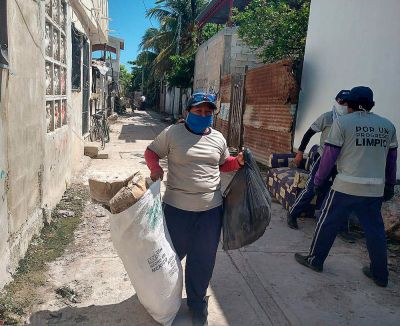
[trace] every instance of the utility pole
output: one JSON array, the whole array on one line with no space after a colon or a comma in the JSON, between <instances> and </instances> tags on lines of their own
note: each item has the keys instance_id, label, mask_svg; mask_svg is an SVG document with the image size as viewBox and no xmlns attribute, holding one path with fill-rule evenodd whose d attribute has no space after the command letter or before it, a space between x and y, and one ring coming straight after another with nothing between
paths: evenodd
<instances>
[{"instance_id":1,"label":"utility pole","mask_svg":"<svg viewBox=\"0 0 400 326\"><path fill-rule=\"evenodd\" d=\"M143 96L144 88L144 67L142 64L142 77L141 90Z\"/></svg>"}]
</instances>

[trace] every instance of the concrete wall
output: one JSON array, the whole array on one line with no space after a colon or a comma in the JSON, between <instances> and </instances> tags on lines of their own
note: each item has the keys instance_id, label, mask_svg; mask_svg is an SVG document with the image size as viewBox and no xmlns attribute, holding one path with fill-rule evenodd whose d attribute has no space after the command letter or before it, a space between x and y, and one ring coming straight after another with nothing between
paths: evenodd
<instances>
[{"instance_id":1,"label":"concrete wall","mask_svg":"<svg viewBox=\"0 0 400 326\"><path fill-rule=\"evenodd\" d=\"M8 224L9 230L8 241L11 257L7 267L10 272L15 269L19 260L24 254L33 235L38 232L42 224L42 212L41 208L42 194L41 190L44 162L44 146L46 131L44 93L45 95L45 69L42 44L43 38L41 26L45 27L43 6L31 0L17 3L13 1L8 1L8 26L13 26L9 31L9 49L10 71L8 79L8 90L6 108L8 164ZM26 55L29 48L29 57Z\"/></svg>"},{"instance_id":2,"label":"concrete wall","mask_svg":"<svg viewBox=\"0 0 400 326\"><path fill-rule=\"evenodd\" d=\"M194 90L209 91L218 91L220 87L220 80L221 76L238 73L244 74L246 66L253 68L260 66L261 62L254 51L244 44L240 38L237 31L237 27L232 28L226 27L200 46L196 54L194 85Z\"/></svg>"},{"instance_id":3,"label":"concrete wall","mask_svg":"<svg viewBox=\"0 0 400 326\"><path fill-rule=\"evenodd\" d=\"M9 280L9 275L7 271L7 263L10 258L10 253L8 243L8 236L9 232L8 227L8 216L7 193L8 168L7 145L7 124L6 119L7 119L5 103L7 100L6 96L7 94L7 86L6 82L8 77L8 70L0 68L0 142L0 227L0 287Z\"/></svg>"},{"instance_id":4,"label":"concrete wall","mask_svg":"<svg viewBox=\"0 0 400 326\"><path fill-rule=\"evenodd\" d=\"M400 88L399 60L400 44L400 22L398 18L400 13L400 1L396 0L377 1L373 0L334 0L312 1L305 56L295 138L295 147L299 146L302 136L319 114L331 109L335 96L339 90L361 85L370 86L374 92L376 105L373 109L374 112L388 118L395 124L399 135L400 125L400 112L397 95ZM310 143L319 143L319 136L315 136ZM398 167L400 170L400 159Z\"/></svg>"},{"instance_id":5,"label":"concrete wall","mask_svg":"<svg viewBox=\"0 0 400 326\"><path fill-rule=\"evenodd\" d=\"M44 47L45 1L25 0L27 1L8 1L7 22L9 27L9 70L1 70L0 97L0 246L0 289L9 279L10 273L15 272L19 261L24 255L33 236L39 232L43 224L44 219L60 200L71 178L73 171L78 169L83 153L82 122L82 96L80 92L71 94L71 41L70 28L72 9L68 7L66 60L67 64L67 124L51 132L47 132L45 101L45 66ZM88 25L79 24L85 33L88 33Z\"/></svg>"},{"instance_id":6,"label":"concrete wall","mask_svg":"<svg viewBox=\"0 0 400 326\"><path fill-rule=\"evenodd\" d=\"M107 43L108 39L108 0L70 0L71 5L79 16L79 19L84 22L88 30L88 34L91 38L95 38L96 43Z\"/></svg>"},{"instance_id":7,"label":"concrete wall","mask_svg":"<svg viewBox=\"0 0 400 326\"><path fill-rule=\"evenodd\" d=\"M175 87L166 87L165 96L165 110L164 112L168 114L174 116L172 117L177 118L183 114L181 113L185 110L187 101L191 94L191 89L184 89L180 90L179 88Z\"/></svg>"},{"instance_id":8,"label":"concrete wall","mask_svg":"<svg viewBox=\"0 0 400 326\"><path fill-rule=\"evenodd\" d=\"M195 65L194 83L193 87L194 91L207 91L210 87L218 90L223 62L225 47L225 37L226 31L222 30L200 46L196 54Z\"/></svg>"}]
</instances>

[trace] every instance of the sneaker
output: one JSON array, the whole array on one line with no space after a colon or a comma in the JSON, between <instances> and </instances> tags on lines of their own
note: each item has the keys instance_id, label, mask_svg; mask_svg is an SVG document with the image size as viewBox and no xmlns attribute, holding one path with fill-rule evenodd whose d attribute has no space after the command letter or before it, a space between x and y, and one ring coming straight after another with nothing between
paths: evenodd
<instances>
[{"instance_id":1,"label":"sneaker","mask_svg":"<svg viewBox=\"0 0 400 326\"><path fill-rule=\"evenodd\" d=\"M380 287L387 287L388 282L386 281L381 281L375 278L372 274L369 266L364 266L362 269L362 271L364 274L366 276L372 280L373 280L376 285Z\"/></svg>"},{"instance_id":2,"label":"sneaker","mask_svg":"<svg viewBox=\"0 0 400 326\"><path fill-rule=\"evenodd\" d=\"M208 322L207 320L208 314L207 309L205 309L202 311L189 308L192 316L192 325L195 326L208 326Z\"/></svg>"},{"instance_id":3,"label":"sneaker","mask_svg":"<svg viewBox=\"0 0 400 326\"><path fill-rule=\"evenodd\" d=\"M321 272L323 271L323 267L311 265L308 261L308 255L303 255L299 253L295 253L295 260L300 264L317 272Z\"/></svg>"},{"instance_id":4,"label":"sneaker","mask_svg":"<svg viewBox=\"0 0 400 326\"><path fill-rule=\"evenodd\" d=\"M291 228L297 230L298 228L298 226L297 219L291 216L289 212L287 214L287 225Z\"/></svg>"}]
</instances>

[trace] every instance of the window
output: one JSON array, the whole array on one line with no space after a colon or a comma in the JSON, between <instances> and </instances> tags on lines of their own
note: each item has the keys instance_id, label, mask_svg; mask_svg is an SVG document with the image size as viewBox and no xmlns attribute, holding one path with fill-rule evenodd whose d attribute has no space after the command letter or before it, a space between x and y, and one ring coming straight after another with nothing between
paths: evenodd
<instances>
[{"instance_id":1,"label":"window","mask_svg":"<svg viewBox=\"0 0 400 326\"><path fill-rule=\"evenodd\" d=\"M82 36L80 32L75 28L73 24L72 25L71 29L72 45L72 69L71 78L72 86L72 90L76 91L80 91L81 89L81 68L82 46Z\"/></svg>"},{"instance_id":2,"label":"window","mask_svg":"<svg viewBox=\"0 0 400 326\"><path fill-rule=\"evenodd\" d=\"M8 45L7 26L7 7L6 5L7 1L5 0L0 0L0 68L7 68L8 66Z\"/></svg>"},{"instance_id":3,"label":"window","mask_svg":"<svg viewBox=\"0 0 400 326\"><path fill-rule=\"evenodd\" d=\"M46 102L46 113L47 131L50 132L61 127L67 123L67 107L66 84L67 69L66 62L66 36L67 14L67 6L65 0L45 0L45 10L46 14L45 25L45 54Z\"/></svg>"}]
</instances>

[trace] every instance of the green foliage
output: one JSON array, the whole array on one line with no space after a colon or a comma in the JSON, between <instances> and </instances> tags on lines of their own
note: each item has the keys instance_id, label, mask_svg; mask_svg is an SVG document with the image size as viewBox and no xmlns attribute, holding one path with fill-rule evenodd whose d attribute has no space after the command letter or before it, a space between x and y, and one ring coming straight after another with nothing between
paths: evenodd
<instances>
[{"instance_id":1,"label":"green foliage","mask_svg":"<svg viewBox=\"0 0 400 326\"><path fill-rule=\"evenodd\" d=\"M125 66L126 65L121 64L120 67L120 84L122 88L122 95L123 97L127 97L128 95L132 90L132 80L133 76L131 73L130 74Z\"/></svg>"},{"instance_id":2,"label":"green foliage","mask_svg":"<svg viewBox=\"0 0 400 326\"><path fill-rule=\"evenodd\" d=\"M194 74L194 70L195 62L194 55L188 56L183 56L175 55L170 57L172 64L171 68L167 75L167 80L170 85L181 88L187 88L191 87L192 83L192 78Z\"/></svg>"},{"instance_id":3,"label":"green foliage","mask_svg":"<svg viewBox=\"0 0 400 326\"><path fill-rule=\"evenodd\" d=\"M311 0L253 0L243 12L235 11L234 20L239 26L239 34L246 44L257 50L261 59L266 63L288 58L299 59L303 59L308 26L309 10Z\"/></svg>"},{"instance_id":4,"label":"green foliage","mask_svg":"<svg viewBox=\"0 0 400 326\"><path fill-rule=\"evenodd\" d=\"M195 20L207 4L208 0L157 0L155 7L148 10L147 16L158 20L159 24L158 28L153 27L146 30L142 38L140 46L141 51L133 63L133 88L135 88L137 80L141 86L142 74L144 70L144 89L150 102L149 93L155 93L154 89L158 88L162 79L166 76L171 86L182 87L190 87L194 71L194 56L199 45L214 35L218 30L218 26L214 24L207 24L202 30L198 30L196 24ZM140 76L134 72L134 68L140 70Z\"/></svg>"},{"instance_id":5,"label":"green foliage","mask_svg":"<svg viewBox=\"0 0 400 326\"><path fill-rule=\"evenodd\" d=\"M199 45L212 37L216 34L217 34L220 29L223 28L216 24L211 23L207 23L198 34L199 34Z\"/></svg>"}]
</instances>

